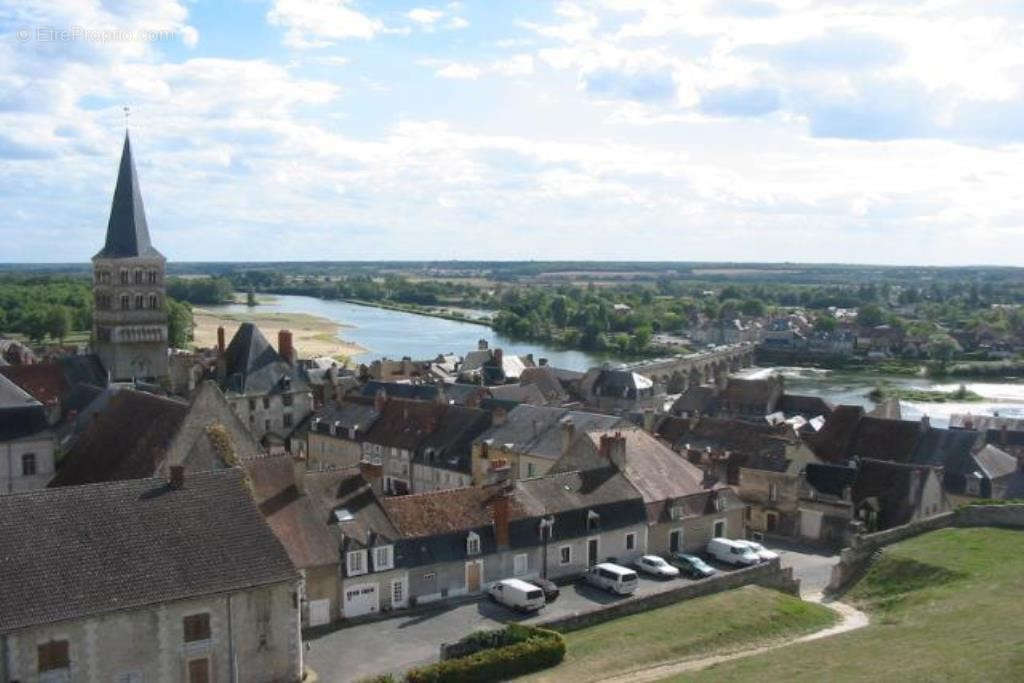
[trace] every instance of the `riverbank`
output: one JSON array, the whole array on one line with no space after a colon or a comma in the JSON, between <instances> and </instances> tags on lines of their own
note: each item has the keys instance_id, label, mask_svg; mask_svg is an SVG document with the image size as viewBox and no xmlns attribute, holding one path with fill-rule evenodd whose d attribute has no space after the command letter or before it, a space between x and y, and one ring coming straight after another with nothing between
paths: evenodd
<instances>
[{"instance_id":1,"label":"riverbank","mask_svg":"<svg viewBox=\"0 0 1024 683\"><path fill-rule=\"evenodd\" d=\"M193 311L194 324L193 333L193 345L198 348L214 347L217 343L217 328L223 325L228 343L242 322L251 322L258 327L270 343L276 347L278 330L287 329L293 333L293 343L301 357L316 357L327 356L343 361L367 351L357 343L342 340L338 336L341 325L326 318L305 313L283 312L259 312L231 313L195 307Z\"/></svg>"},{"instance_id":2,"label":"riverbank","mask_svg":"<svg viewBox=\"0 0 1024 683\"><path fill-rule=\"evenodd\" d=\"M944 403L948 402L965 403L985 402L986 398L975 392L969 390L963 385L951 391L916 389L886 385L879 385L867 394L868 398L876 403L891 399L921 403Z\"/></svg>"},{"instance_id":3,"label":"riverbank","mask_svg":"<svg viewBox=\"0 0 1024 683\"><path fill-rule=\"evenodd\" d=\"M356 305L424 316L437 318L478 325L490 328L491 326L490 322L485 320L471 318L456 312L455 313L442 310L426 309L421 307L405 306L354 299L338 299L341 301Z\"/></svg>"}]
</instances>

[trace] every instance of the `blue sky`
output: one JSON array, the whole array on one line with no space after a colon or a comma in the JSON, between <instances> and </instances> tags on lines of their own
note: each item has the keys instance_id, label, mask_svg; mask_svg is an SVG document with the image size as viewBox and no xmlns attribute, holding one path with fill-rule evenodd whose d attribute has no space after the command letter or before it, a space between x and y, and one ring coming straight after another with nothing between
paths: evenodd
<instances>
[{"instance_id":1,"label":"blue sky","mask_svg":"<svg viewBox=\"0 0 1024 683\"><path fill-rule=\"evenodd\" d=\"M102 244L128 104L132 136L150 228L156 245L172 260L591 259L782 261L1020 265L1024 239L1024 2L963 0L697 0L561 2L373 2L354 0L45 0L0 1L0 214L0 261L85 261Z\"/></svg>"}]
</instances>

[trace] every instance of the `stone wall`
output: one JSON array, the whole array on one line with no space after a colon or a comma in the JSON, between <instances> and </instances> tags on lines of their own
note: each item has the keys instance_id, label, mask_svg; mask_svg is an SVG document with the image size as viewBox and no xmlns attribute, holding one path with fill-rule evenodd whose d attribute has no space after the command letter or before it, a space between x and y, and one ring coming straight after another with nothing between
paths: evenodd
<instances>
[{"instance_id":1,"label":"stone wall","mask_svg":"<svg viewBox=\"0 0 1024 683\"><path fill-rule=\"evenodd\" d=\"M755 566L722 573L711 578L687 584L665 592L624 601L591 611L577 613L541 622L539 626L562 632L577 630L622 617L674 604L682 601L748 585L757 585L795 595L799 595L799 580L793 578L791 568L781 569L778 559Z\"/></svg>"},{"instance_id":2,"label":"stone wall","mask_svg":"<svg viewBox=\"0 0 1024 683\"><path fill-rule=\"evenodd\" d=\"M1024 505L1004 505L978 506L968 505L953 511L942 513L883 531L869 534L859 534L852 537L850 546L841 550L839 562L833 566L831 579L825 593L838 593L845 589L867 569L873 555L881 548L918 535L946 527L967 527L988 526L1024 528Z\"/></svg>"}]
</instances>

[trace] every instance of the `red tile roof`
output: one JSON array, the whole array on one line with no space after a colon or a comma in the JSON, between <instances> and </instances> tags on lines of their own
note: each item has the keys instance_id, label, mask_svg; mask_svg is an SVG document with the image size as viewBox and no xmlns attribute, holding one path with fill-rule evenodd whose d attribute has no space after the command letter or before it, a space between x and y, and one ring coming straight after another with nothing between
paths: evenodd
<instances>
[{"instance_id":1,"label":"red tile roof","mask_svg":"<svg viewBox=\"0 0 1024 683\"><path fill-rule=\"evenodd\" d=\"M58 403L63 395L69 388L65 380L63 371L59 363L41 363L26 365L14 365L0 367L0 372L44 405L52 405Z\"/></svg>"}]
</instances>

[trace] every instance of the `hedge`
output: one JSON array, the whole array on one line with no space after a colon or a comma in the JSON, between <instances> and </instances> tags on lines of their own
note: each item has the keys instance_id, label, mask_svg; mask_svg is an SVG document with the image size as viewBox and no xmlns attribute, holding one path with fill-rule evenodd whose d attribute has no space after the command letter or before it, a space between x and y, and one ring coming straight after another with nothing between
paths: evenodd
<instances>
[{"instance_id":1,"label":"hedge","mask_svg":"<svg viewBox=\"0 0 1024 683\"><path fill-rule=\"evenodd\" d=\"M527 635L525 640L501 647L485 649L464 657L441 661L435 664L410 670L405 675L406 683L486 683L490 681L507 680L559 664L565 656L565 641L559 633L543 629L513 624L500 632L505 636L492 636L496 639L507 638L513 640L519 639L522 635ZM485 637L478 634L470 634L479 643Z\"/></svg>"},{"instance_id":2,"label":"hedge","mask_svg":"<svg viewBox=\"0 0 1024 683\"><path fill-rule=\"evenodd\" d=\"M466 657L482 650L499 648L523 642L536 635L536 629L526 626L515 624L510 624L503 629L475 631L454 643L442 647L442 660Z\"/></svg>"}]
</instances>

